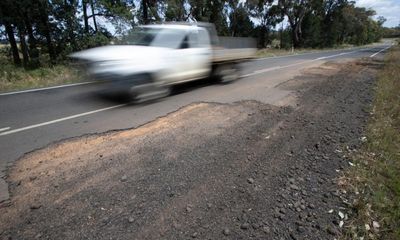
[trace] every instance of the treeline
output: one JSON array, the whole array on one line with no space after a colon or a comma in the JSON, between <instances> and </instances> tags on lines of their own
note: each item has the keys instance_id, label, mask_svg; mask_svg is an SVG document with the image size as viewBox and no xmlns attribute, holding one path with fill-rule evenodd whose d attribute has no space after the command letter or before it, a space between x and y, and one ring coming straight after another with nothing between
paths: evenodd
<instances>
[{"instance_id":1,"label":"treeline","mask_svg":"<svg viewBox=\"0 0 400 240\"><path fill-rule=\"evenodd\" d=\"M249 0L242 1L236 0L221 1L187 0L37 0L0 0L0 37L9 43L9 47L1 50L7 51L15 65L34 68L44 64L55 64L63 60L70 52L106 44L116 36L139 24L148 24L166 21L202 21L215 23L219 35L234 36L249 36L257 38L258 46L262 48L272 44L274 39L279 40L277 47L287 48L296 47L329 47L346 43L359 45L374 42L381 38L383 33L382 26L385 19L380 17L377 21L372 18L376 13L372 10L356 7L353 1L341 0Z\"/></svg>"}]
</instances>

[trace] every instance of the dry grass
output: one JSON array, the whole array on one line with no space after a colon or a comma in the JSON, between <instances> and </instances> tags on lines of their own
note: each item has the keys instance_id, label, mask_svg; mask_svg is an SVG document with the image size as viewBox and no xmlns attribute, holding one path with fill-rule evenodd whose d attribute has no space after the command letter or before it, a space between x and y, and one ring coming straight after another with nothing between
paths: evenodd
<instances>
[{"instance_id":1,"label":"dry grass","mask_svg":"<svg viewBox=\"0 0 400 240\"><path fill-rule=\"evenodd\" d=\"M78 71L66 65L61 64L51 67L48 63L49 61L48 56L43 56L40 60L42 66L36 69L25 69L21 67L13 66L12 59L9 55L9 46L0 43L0 92L6 92L16 90L20 90L52 86L82 81L82 78Z\"/></svg>"},{"instance_id":2,"label":"dry grass","mask_svg":"<svg viewBox=\"0 0 400 240\"><path fill-rule=\"evenodd\" d=\"M380 71L376 89L376 93L371 114L371 118L368 125L366 139L363 149L357 154L352 156L356 165L347 172L346 176L341 179L347 190L354 194L355 198L352 204L353 209L355 213L347 224L344 238L349 239L400 239L400 46L396 46L386 55L384 68Z\"/></svg>"},{"instance_id":3,"label":"dry grass","mask_svg":"<svg viewBox=\"0 0 400 240\"><path fill-rule=\"evenodd\" d=\"M62 65L58 65L53 67L42 67L38 69L30 70L26 70L22 68L18 68L12 65L2 65L0 68L0 92L6 92L16 90L30 89L35 88L53 86L64 84L77 82L81 81L81 78L77 71L67 66Z\"/></svg>"}]
</instances>

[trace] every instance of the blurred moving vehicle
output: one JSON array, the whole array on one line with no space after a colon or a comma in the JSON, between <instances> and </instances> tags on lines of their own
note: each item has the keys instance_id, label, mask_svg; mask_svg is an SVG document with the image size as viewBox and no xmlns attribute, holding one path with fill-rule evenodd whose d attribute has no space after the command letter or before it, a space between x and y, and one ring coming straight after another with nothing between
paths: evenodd
<instances>
[{"instance_id":1,"label":"blurred moving vehicle","mask_svg":"<svg viewBox=\"0 0 400 240\"><path fill-rule=\"evenodd\" d=\"M138 101L156 98L168 95L172 85L210 77L224 83L234 81L240 77L238 63L253 58L256 52L255 40L251 38L218 37L214 25L209 23L172 23L174 24L146 25L136 28L128 35L123 37L117 44L95 48L71 54L71 57L82 61L88 74L92 79L105 82L107 90L128 95Z\"/></svg>"}]
</instances>

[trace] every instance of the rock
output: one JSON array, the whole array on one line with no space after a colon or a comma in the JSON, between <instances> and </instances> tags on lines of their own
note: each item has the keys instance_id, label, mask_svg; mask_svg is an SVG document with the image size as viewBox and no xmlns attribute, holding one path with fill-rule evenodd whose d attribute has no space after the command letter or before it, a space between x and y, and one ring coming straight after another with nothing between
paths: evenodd
<instances>
[{"instance_id":1,"label":"rock","mask_svg":"<svg viewBox=\"0 0 400 240\"><path fill-rule=\"evenodd\" d=\"M193 206L191 205L187 205L186 208L186 212L191 213L189 212L193 212L192 211Z\"/></svg>"},{"instance_id":2,"label":"rock","mask_svg":"<svg viewBox=\"0 0 400 240\"><path fill-rule=\"evenodd\" d=\"M192 238L196 238L198 235L197 231L196 233L195 231L191 236Z\"/></svg>"},{"instance_id":3,"label":"rock","mask_svg":"<svg viewBox=\"0 0 400 240\"><path fill-rule=\"evenodd\" d=\"M280 213L285 214L286 214L286 210L284 208L280 208L279 211Z\"/></svg>"},{"instance_id":4,"label":"rock","mask_svg":"<svg viewBox=\"0 0 400 240\"><path fill-rule=\"evenodd\" d=\"M227 228L226 227L223 231L223 234L226 236L230 235L230 230Z\"/></svg>"},{"instance_id":5,"label":"rock","mask_svg":"<svg viewBox=\"0 0 400 240\"><path fill-rule=\"evenodd\" d=\"M246 230L248 229L250 225L248 225L250 224L246 222L244 223L240 226L241 229Z\"/></svg>"},{"instance_id":6,"label":"rock","mask_svg":"<svg viewBox=\"0 0 400 240\"><path fill-rule=\"evenodd\" d=\"M254 183L254 179L252 178L248 178L247 181L249 184L253 184Z\"/></svg>"},{"instance_id":7,"label":"rock","mask_svg":"<svg viewBox=\"0 0 400 240\"><path fill-rule=\"evenodd\" d=\"M175 195L175 193L173 192L169 192L167 195L170 197L174 197Z\"/></svg>"},{"instance_id":8,"label":"rock","mask_svg":"<svg viewBox=\"0 0 400 240\"><path fill-rule=\"evenodd\" d=\"M343 219L344 219L345 216L344 213L343 214L340 210L338 213L338 214L342 220Z\"/></svg>"},{"instance_id":9,"label":"rock","mask_svg":"<svg viewBox=\"0 0 400 240\"><path fill-rule=\"evenodd\" d=\"M370 227L369 224L365 224L365 227L366 231L370 231Z\"/></svg>"},{"instance_id":10,"label":"rock","mask_svg":"<svg viewBox=\"0 0 400 240\"><path fill-rule=\"evenodd\" d=\"M373 221L372 225L374 229L379 229L380 228L380 224L376 221Z\"/></svg>"},{"instance_id":11,"label":"rock","mask_svg":"<svg viewBox=\"0 0 400 240\"><path fill-rule=\"evenodd\" d=\"M38 209L42 207L42 205L37 203L35 203L31 205L30 208L30 209L34 210Z\"/></svg>"},{"instance_id":12,"label":"rock","mask_svg":"<svg viewBox=\"0 0 400 240\"><path fill-rule=\"evenodd\" d=\"M297 229L297 231L301 233L305 232L305 228L302 226L298 226Z\"/></svg>"},{"instance_id":13,"label":"rock","mask_svg":"<svg viewBox=\"0 0 400 240\"><path fill-rule=\"evenodd\" d=\"M344 221L340 221L339 223L339 227L342 228L344 224Z\"/></svg>"},{"instance_id":14,"label":"rock","mask_svg":"<svg viewBox=\"0 0 400 240\"><path fill-rule=\"evenodd\" d=\"M5 180L1 178L0 179L0 203L4 202L10 199L9 198L8 186Z\"/></svg>"},{"instance_id":15,"label":"rock","mask_svg":"<svg viewBox=\"0 0 400 240\"><path fill-rule=\"evenodd\" d=\"M33 181L37 179L37 176L30 176L29 179L31 181Z\"/></svg>"},{"instance_id":16,"label":"rock","mask_svg":"<svg viewBox=\"0 0 400 240\"><path fill-rule=\"evenodd\" d=\"M123 175L120 180L122 182L126 182L127 180L127 176L125 175Z\"/></svg>"},{"instance_id":17,"label":"rock","mask_svg":"<svg viewBox=\"0 0 400 240\"><path fill-rule=\"evenodd\" d=\"M300 189L297 185L293 184L291 184L290 187L291 189L296 190L300 190Z\"/></svg>"},{"instance_id":18,"label":"rock","mask_svg":"<svg viewBox=\"0 0 400 240\"><path fill-rule=\"evenodd\" d=\"M327 228L327 232L330 234L335 236L338 235L338 231L333 227L332 226L328 226Z\"/></svg>"},{"instance_id":19,"label":"rock","mask_svg":"<svg viewBox=\"0 0 400 240\"><path fill-rule=\"evenodd\" d=\"M109 217L105 217L100 221L104 224L108 224L110 222L110 218Z\"/></svg>"},{"instance_id":20,"label":"rock","mask_svg":"<svg viewBox=\"0 0 400 240\"><path fill-rule=\"evenodd\" d=\"M266 233L270 233L271 229L270 231L270 227L266 226L265 225L262 229L263 232Z\"/></svg>"},{"instance_id":21,"label":"rock","mask_svg":"<svg viewBox=\"0 0 400 240\"><path fill-rule=\"evenodd\" d=\"M133 217L129 217L128 220L129 223L133 223L134 222L134 218Z\"/></svg>"},{"instance_id":22,"label":"rock","mask_svg":"<svg viewBox=\"0 0 400 240\"><path fill-rule=\"evenodd\" d=\"M294 223L298 226L302 226L305 224L301 221L297 221Z\"/></svg>"}]
</instances>

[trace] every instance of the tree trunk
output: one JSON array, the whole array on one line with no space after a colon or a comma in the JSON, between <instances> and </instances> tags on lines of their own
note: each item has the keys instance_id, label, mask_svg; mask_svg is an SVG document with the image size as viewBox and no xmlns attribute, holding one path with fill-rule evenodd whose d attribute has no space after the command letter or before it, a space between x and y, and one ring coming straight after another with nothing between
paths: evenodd
<instances>
[{"instance_id":1,"label":"tree trunk","mask_svg":"<svg viewBox=\"0 0 400 240\"><path fill-rule=\"evenodd\" d=\"M51 31L50 25L48 19L49 13L47 9L47 2L45 1L39 1L40 20L43 30L43 34L46 40L48 51L50 58L51 64L55 64L56 62L56 57L54 49L52 42Z\"/></svg>"},{"instance_id":2,"label":"tree trunk","mask_svg":"<svg viewBox=\"0 0 400 240\"><path fill-rule=\"evenodd\" d=\"M77 49L77 45L75 39L75 35L74 31L75 27L75 1L73 0L71 0L68 2L65 0L65 9L68 14L67 19L67 23L68 35L73 51L76 51Z\"/></svg>"},{"instance_id":3,"label":"tree trunk","mask_svg":"<svg viewBox=\"0 0 400 240\"><path fill-rule=\"evenodd\" d=\"M148 5L147 0L142 0L142 6L143 16L143 20L144 24L148 24L149 23L148 14Z\"/></svg>"},{"instance_id":4,"label":"tree trunk","mask_svg":"<svg viewBox=\"0 0 400 240\"><path fill-rule=\"evenodd\" d=\"M89 33L89 26L88 22L87 9L87 0L82 0L82 6L84 22L84 29L86 33Z\"/></svg>"},{"instance_id":5,"label":"tree trunk","mask_svg":"<svg viewBox=\"0 0 400 240\"><path fill-rule=\"evenodd\" d=\"M21 65L21 58L20 60L17 44L14 35L14 31L12 26L9 22L5 22L5 29L10 43L13 56L14 65L19 66Z\"/></svg>"},{"instance_id":6,"label":"tree trunk","mask_svg":"<svg viewBox=\"0 0 400 240\"><path fill-rule=\"evenodd\" d=\"M299 23L294 23L296 24L290 24L291 26L292 39L292 43L294 48L298 48L300 45L300 40L299 27L300 27Z\"/></svg>"},{"instance_id":7,"label":"tree trunk","mask_svg":"<svg viewBox=\"0 0 400 240\"><path fill-rule=\"evenodd\" d=\"M23 57L23 64L24 68L27 68L29 65L29 54L27 45L25 39L25 31L22 27L18 27L19 38L21 46L21 49Z\"/></svg>"},{"instance_id":8,"label":"tree trunk","mask_svg":"<svg viewBox=\"0 0 400 240\"><path fill-rule=\"evenodd\" d=\"M95 32L96 34L98 30L97 25L96 19L94 11L94 5L93 0L90 1L92 14L94 27L95 28Z\"/></svg>"},{"instance_id":9,"label":"tree trunk","mask_svg":"<svg viewBox=\"0 0 400 240\"><path fill-rule=\"evenodd\" d=\"M25 19L25 23L26 29L28 33L29 52L30 62L30 67L36 68L40 66L39 54L39 50L37 49L37 45L36 38L34 37L32 24L30 22L29 18L27 19Z\"/></svg>"}]
</instances>

